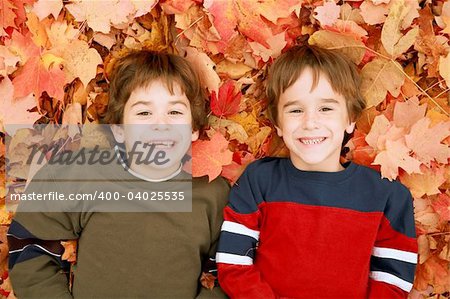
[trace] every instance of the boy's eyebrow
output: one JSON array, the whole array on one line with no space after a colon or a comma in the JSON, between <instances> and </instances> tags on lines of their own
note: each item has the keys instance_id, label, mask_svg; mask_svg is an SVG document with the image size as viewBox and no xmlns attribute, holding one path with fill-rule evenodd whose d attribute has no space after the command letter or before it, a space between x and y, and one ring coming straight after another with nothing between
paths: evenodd
<instances>
[{"instance_id":1,"label":"boy's eyebrow","mask_svg":"<svg viewBox=\"0 0 450 299\"><path fill-rule=\"evenodd\" d=\"M334 103L339 104L339 101L335 100L337 99L329 98L324 98L320 100L322 101L320 102L329 103Z\"/></svg>"},{"instance_id":2,"label":"boy's eyebrow","mask_svg":"<svg viewBox=\"0 0 450 299\"><path fill-rule=\"evenodd\" d=\"M150 106L154 104L150 101L146 101L140 100L142 101L138 101L132 104L131 107L138 106L136 105L141 105ZM185 105L183 106L187 107L186 103L184 101L180 100L172 100L168 103L172 105L180 104Z\"/></svg>"}]
</instances>

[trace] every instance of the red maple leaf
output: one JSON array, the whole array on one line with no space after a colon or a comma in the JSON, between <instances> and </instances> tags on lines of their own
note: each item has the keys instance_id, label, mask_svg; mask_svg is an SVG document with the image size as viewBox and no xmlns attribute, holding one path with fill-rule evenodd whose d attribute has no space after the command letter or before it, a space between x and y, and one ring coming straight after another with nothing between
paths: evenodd
<instances>
[{"instance_id":1,"label":"red maple leaf","mask_svg":"<svg viewBox=\"0 0 450 299\"><path fill-rule=\"evenodd\" d=\"M450 221L450 196L444 193L440 193L442 194L439 194L438 199L433 202L432 205L433 209L439 214L441 220L444 221Z\"/></svg>"},{"instance_id":2,"label":"red maple leaf","mask_svg":"<svg viewBox=\"0 0 450 299\"><path fill-rule=\"evenodd\" d=\"M193 155L192 158L192 177L198 177L208 175L210 181L219 176L222 171L222 167L231 163L233 154L228 148L229 142L225 139L226 138L217 131L214 136L208 141L200 140L193 143L192 150Z\"/></svg>"},{"instance_id":3,"label":"red maple leaf","mask_svg":"<svg viewBox=\"0 0 450 299\"><path fill-rule=\"evenodd\" d=\"M228 80L220 87L218 97L217 97L215 92L213 91L211 96L211 100L210 104L213 114L219 117L229 116L235 114L239 111L239 106L242 95L240 91L235 93L235 86L233 80Z\"/></svg>"},{"instance_id":4,"label":"red maple leaf","mask_svg":"<svg viewBox=\"0 0 450 299\"><path fill-rule=\"evenodd\" d=\"M14 22L15 18L17 17L13 10L17 8L12 4L11 4L9 0L0 0L0 25L2 29L3 28L12 27L17 28ZM1 28L0 34L1 37L1 32L3 31Z\"/></svg>"}]
</instances>

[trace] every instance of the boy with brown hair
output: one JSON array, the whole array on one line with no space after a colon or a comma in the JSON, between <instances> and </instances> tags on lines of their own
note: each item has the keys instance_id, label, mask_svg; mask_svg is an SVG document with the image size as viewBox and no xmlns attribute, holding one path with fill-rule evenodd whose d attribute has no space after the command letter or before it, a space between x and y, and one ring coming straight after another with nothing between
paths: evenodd
<instances>
[{"instance_id":1,"label":"boy with brown hair","mask_svg":"<svg viewBox=\"0 0 450 299\"><path fill-rule=\"evenodd\" d=\"M366 106L359 90L360 81L356 67L341 53L312 46L298 46L290 49L276 60L270 71L267 90L270 114L278 135L282 137L290 153L290 158L265 158L249 165L230 193L230 201L224 212L224 221L216 257L220 286L232 298L405 298L412 287L417 256L412 199L408 190L398 182L381 179L380 174L369 168L352 163L340 164L340 157L344 136L353 132L356 120Z\"/></svg>"},{"instance_id":2,"label":"boy with brown hair","mask_svg":"<svg viewBox=\"0 0 450 299\"><path fill-rule=\"evenodd\" d=\"M111 125L111 129L118 146L111 150L114 162L101 165L97 163L80 165L73 163L69 166L44 166L33 179L26 193L39 193L61 190L64 181L70 181L69 189L72 194L98 191L111 193L126 197L119 210L109 211L115 203L113 199L107 203L95 203L80 211L51 213L44 211L34 213L18 212L15 216L8 233L10 252L9 261L10 273L14 290L19 298L176 298L225 297L219 288L209 290L200 285L202 270L212 264L222 219L222 211L226 203L229 186L225 181L219 179L209 183L206 177L192 179L182 168L182 160L206 120L205 96L198 76L186 60L176 55L140 51L131 53L116 62L110 84L110 96L108 110L102 122ZM159 204L163 201L175 208L187 201L186 194L192 195L192 210L179 212L158 211L147 213L146 201L140 197L145 193L155 193ZM73 269L74 277L72 290L70 292L67 275L67 262L60 259L64 250L59 241L78 239L77 262ZM156 149L160 155L151 162L140 163L135 152L147 154ZM191 183L191 190L180 190L179 185ZM167 206L158 205L156 209L163 209ZM108 210L98 212L99 206ZM51 183L42 185L38 180ZM170 185L176 189L164 189Z\"/></svg>"}]
</instances>

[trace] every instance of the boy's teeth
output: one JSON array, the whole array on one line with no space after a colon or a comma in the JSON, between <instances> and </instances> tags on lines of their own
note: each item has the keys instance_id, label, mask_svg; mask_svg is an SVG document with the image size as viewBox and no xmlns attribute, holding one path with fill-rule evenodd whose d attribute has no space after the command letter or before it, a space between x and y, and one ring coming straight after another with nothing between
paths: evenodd
<instances>
[{"instance_id":1,"label":"boy's teeth","mask_svg":"<svg viewBox=\"0 0 450 299\"><path fill-rule=\"evenodd\" d=\"M301 138L300 141L304 144L308 145L321 143L321 142L325 140L325 138L321 138L309 139L305 139Z\"/></svg>"},{"instance_id":2,"label":"boy's teeth","mask_svg":"<svg viewBox=\"0 0 450 299\"><path fill-rule=\"evenodd\" d=\"M165 147L163 148L168 148L173 147L173 146L175 142L173 141L155 141L153 142L149 142L149 145L153 145L160 148Z\"/></svg>"}]
</instances>

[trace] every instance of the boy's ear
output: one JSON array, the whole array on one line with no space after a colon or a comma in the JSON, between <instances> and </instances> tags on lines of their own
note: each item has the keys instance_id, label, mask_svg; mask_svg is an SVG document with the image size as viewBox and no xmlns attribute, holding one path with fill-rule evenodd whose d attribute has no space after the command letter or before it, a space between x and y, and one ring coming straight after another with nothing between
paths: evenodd
<instances>
[{"instance_id":1,"label":"boy's ear","mask_svg":"<svg viewBox=\"0 0 450 299\"><path fill-rule=\"evenodd\" d=\"M199 137L199 132L198 130L196 131L192 131L192 142L196 141Z\"/></svg>"},{"instance_id":2,"label":"boy's ear","mask_svg":"<svg viewBox=\"0 0 450 299\"><path fill-rule=\"evenodd\" d=\"M278 136L281 137L282 137L283 133L282 135L282 130L277 126L275 124L276 131Z\"/></svg>"},{"instance_id":3,"label":"boy's ear","mask_svg":"<svg viewBox=\"0 0 450 299\"><path fill-rule=\"evenodd\" d=\"M125 138L124 129L122 125L113 124L115 125L111 125L111 130L113 134L114 138L115 139L117 143L123 143L125 142Z\"/></svg>"},{"instance_id":4,"label":"boy's ear","mask_svg":"<svg viewBox=\"0 0 450 299\"><path fill-rule=\"evenodd\" d=\"M354 132L356 122L352 122L347 126L345 131L349 134L353 133L353 130Z\"/></svg>"}]
</instances>

